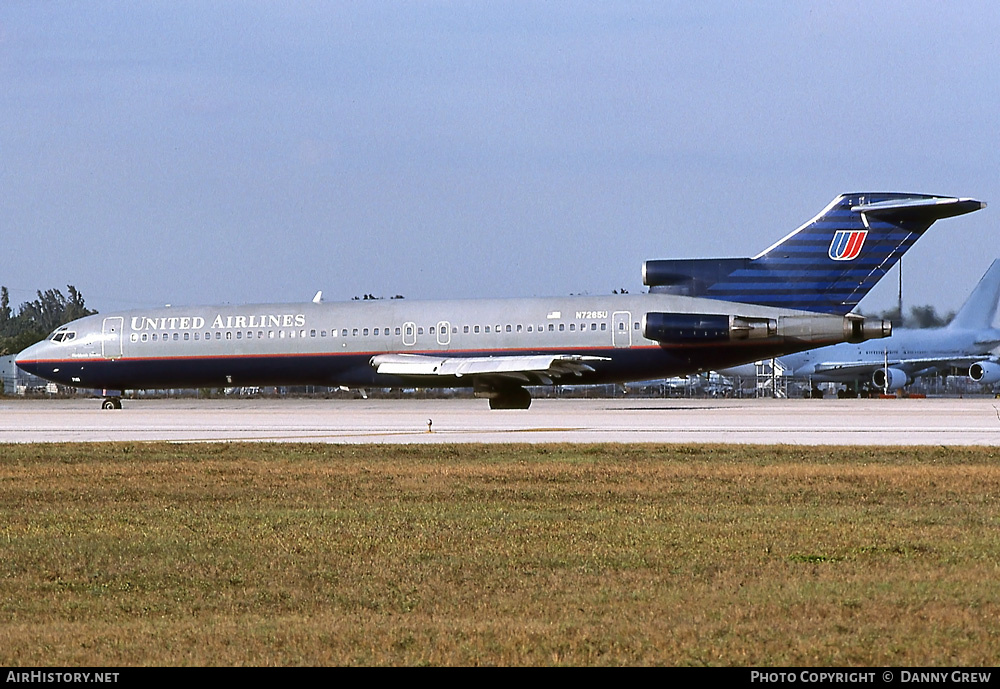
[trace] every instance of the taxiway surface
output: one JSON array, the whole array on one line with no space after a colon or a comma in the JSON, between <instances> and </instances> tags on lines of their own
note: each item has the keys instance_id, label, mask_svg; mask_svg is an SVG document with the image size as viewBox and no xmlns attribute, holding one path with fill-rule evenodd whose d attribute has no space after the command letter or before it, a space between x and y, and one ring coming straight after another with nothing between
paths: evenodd
<instances>
[{"instance_id":1,"label":"taxiway surface","mask_svg":"<svg viewBox=\"0 0 1000 689\"><path fill-rule=\"evenodd\" d=\"M486 401L465 399L427 400L221 399L215 400L153 399L124 400L124 410L102 410L97 399L45 400L9 400L0 402L0 442L133 441L243 441L365 443L608 442L897 445L1000 445L1000 400L989 398L846 400L538 399L525 411L489 411Z\"/></svg>"}]
</instances>

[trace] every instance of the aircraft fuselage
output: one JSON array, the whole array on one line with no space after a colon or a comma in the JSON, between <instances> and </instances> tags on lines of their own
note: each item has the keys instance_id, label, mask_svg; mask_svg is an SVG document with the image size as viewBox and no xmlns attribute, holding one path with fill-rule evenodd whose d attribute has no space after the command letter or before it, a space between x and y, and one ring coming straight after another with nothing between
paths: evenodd
<instances>
[{"instance_id":1,"label":"aircraft fuselage","mask_svg":"<svg viewBox=\"0 0 1000 689\"><path fill-rule=\"evenodd\" d=\"M406 354L442 357L511 357L550 354L591 357L587 366L556 383L605 383L681 375L843 341L860 335L858 318L671 295L644 294L542 298L437 301L367 300L344 302L158 308L89 316L62 327L48 339L23 351L17 365L44 378L71 386L99 389L135 389L267 385L308 385L461 387L476 385L476 376L397 375L377 373L371 359L380 354ZM770 332L752 339L694 339L672 342L660 342L645 336L644 315L656 312L746 317L775 325ZM514 384L529 385L554 381L528 375Z\"/></svg>"}]
</instances>

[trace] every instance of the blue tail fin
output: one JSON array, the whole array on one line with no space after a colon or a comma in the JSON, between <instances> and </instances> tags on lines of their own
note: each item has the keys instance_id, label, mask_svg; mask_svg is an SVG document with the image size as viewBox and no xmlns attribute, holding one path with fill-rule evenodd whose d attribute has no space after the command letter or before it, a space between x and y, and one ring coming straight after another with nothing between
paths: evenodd
<instances>
[{"instance_id":1,"label":"blue tail fin","mask_svg":"<svg viewBox=\"0 0 1000 689\"><path fill-rule=\"evenodd\" d=\"M842 194L813 219L753 258L653 260L643 263L644 283L654 291L834 314L845 314L851 311L912 245L936 220L972 212L986 205L973 199L902 193L869 193Z\"/></svg>"},{"instance_id":2,"label":"blue tail fin","mask_svg":"<svg viewBox=\"0 0 1000 689\"><path fill-rule=\"evenodd\" d=\"M947 328L966 330L985 330L991 328L995 317L1000 296L1000 259L996 259L991 265L959 311L949 324Z\"/></svg>"}]
</instances>

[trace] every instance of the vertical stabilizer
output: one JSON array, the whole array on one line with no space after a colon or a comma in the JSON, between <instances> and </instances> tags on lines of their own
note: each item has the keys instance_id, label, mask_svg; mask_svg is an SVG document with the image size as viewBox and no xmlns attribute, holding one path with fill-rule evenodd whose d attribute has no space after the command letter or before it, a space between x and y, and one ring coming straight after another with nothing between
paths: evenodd
<instances>
[{"instance_id":1,"label":"vertical stabilizer","mask_svg":"<svg viewBox=\"0 0 1000 689\"><path fill-rule=\"evenodd\" d=\"M835 314L845 314L851 311L925 231L937 220L975 211L986 205L973 199L905 193L865 192L840 195L814 218L753 258L672 260L647 261L643 268L645 283L655 291Z\"/></svg>"},{"instance_id":2,"label":"vertical stabilizer","mask_svg":"<svg viewBox=\"0 0 1000 689\"><path fill-rule=\"evenodd\" d=\"M1000 298L1000 259L995 259L959 311L948 326L949 329L973 330L983 330L991 328L996 314L998 302Z\"/></svg>"}]
</instances>

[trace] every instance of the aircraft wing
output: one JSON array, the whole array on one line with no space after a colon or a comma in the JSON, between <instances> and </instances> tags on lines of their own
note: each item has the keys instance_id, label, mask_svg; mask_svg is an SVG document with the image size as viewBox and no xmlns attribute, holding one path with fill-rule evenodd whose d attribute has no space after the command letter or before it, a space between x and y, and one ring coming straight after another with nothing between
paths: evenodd
<instances>
[{"instance_id":1,"label":"aircraft wing","mask_svg":"<svg viewBox=\"0 0 1000 689\"><path fill-rule=\"evenodd\" d=\"M897 368L912 373L923 372L935 368L944 368L954 366L970 365L984 359L982 355L960 356L944 358L915 358L879 360L836 362L821 362L814 365L814 375L830 374L847 375L863 375L886 367Z\"/></svg>"},{"instance_id":2,"label":"aircraft wing","mask_svg":"<svg viewBox=\"0 0 1000 689\"><path fill-rule=\"evenodd\" d=\"M553 380L568 375L578 375L595 370L589 363L610 360L603 357L561 354L551 355L520 355L481 357L446 357L412 354L380 354L372 357L369 364L380 374L407 376L478 376L508 380L522 384L544 383L551 384Z\"/></svg>"}]
</instances>

